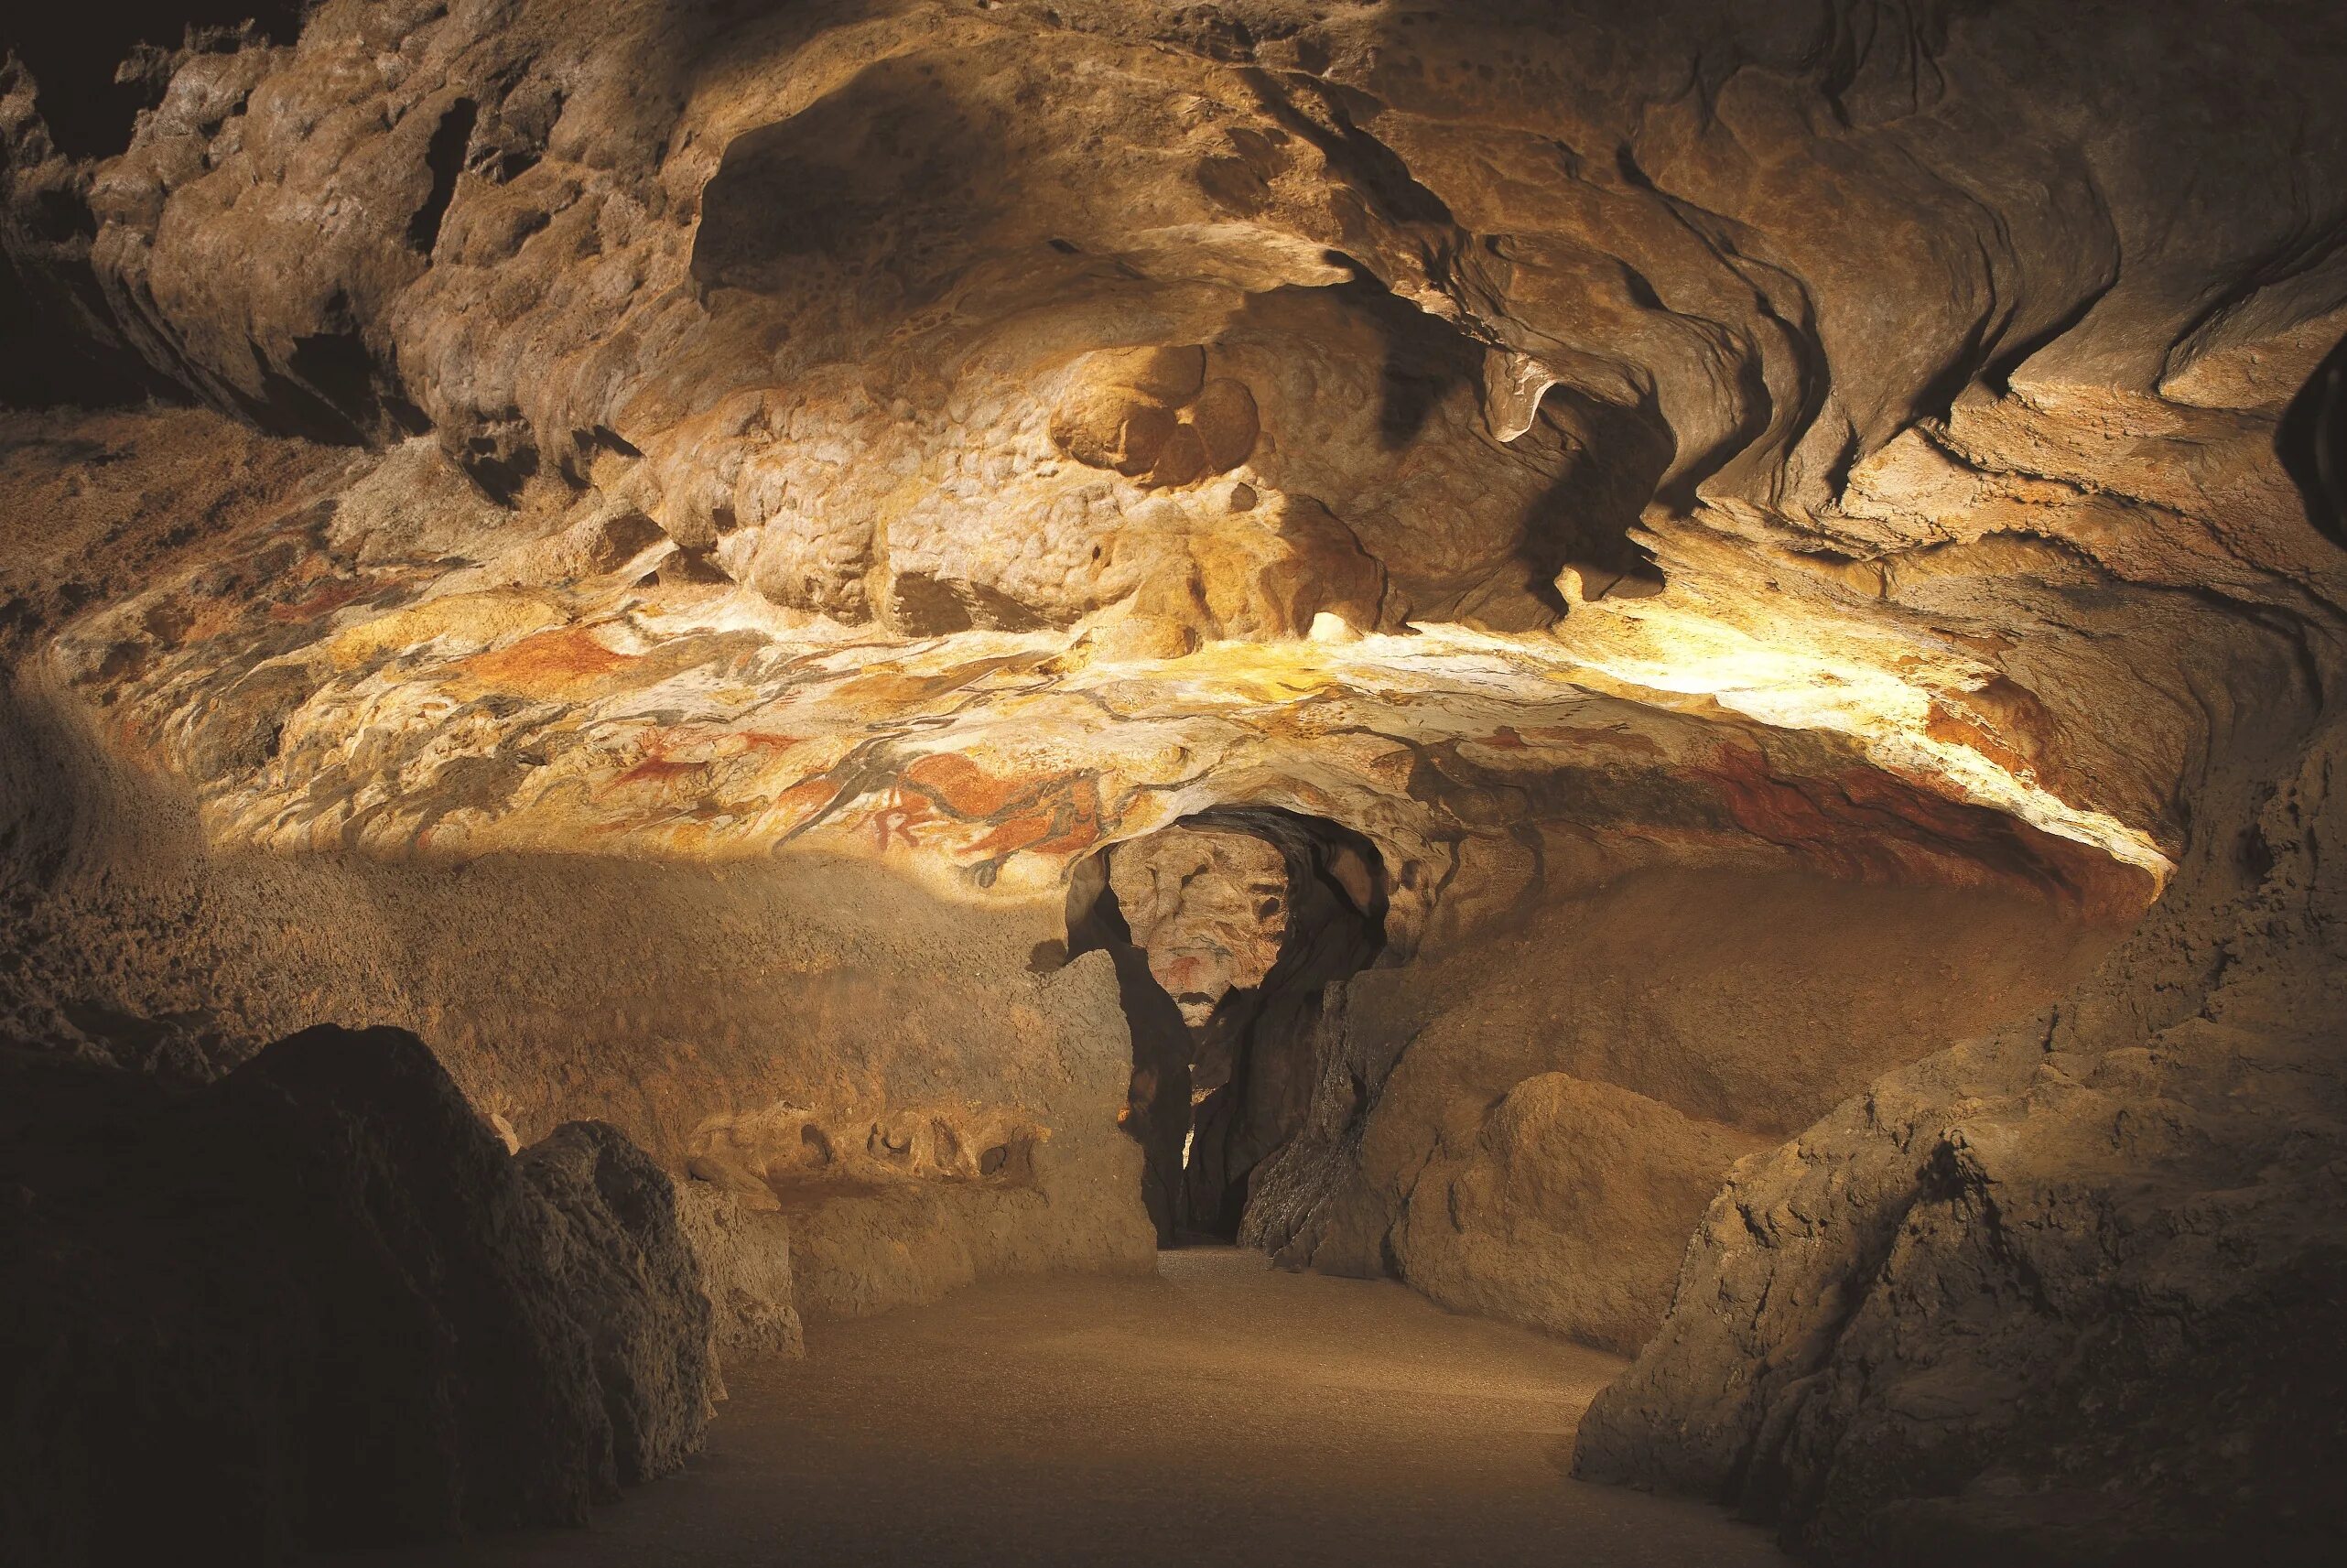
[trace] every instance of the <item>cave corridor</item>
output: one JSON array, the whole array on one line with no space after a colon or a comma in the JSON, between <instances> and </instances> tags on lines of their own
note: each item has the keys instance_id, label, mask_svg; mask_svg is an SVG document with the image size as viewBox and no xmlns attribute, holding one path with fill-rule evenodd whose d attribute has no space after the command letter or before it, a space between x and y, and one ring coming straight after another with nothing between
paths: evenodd
<instances>
[{"instance_id":1,"label":"cave corridor","mask_svg":"<svg viewBox=\"0 0 2347 1568\"><path fill-rule=\"evenodd\" d=\"M2327 0L123 0L0 19L0 1568L131 1564L1424 1563L2327 1563L2347 1547L2347 9Z\"/></svg>"}]
</instances>

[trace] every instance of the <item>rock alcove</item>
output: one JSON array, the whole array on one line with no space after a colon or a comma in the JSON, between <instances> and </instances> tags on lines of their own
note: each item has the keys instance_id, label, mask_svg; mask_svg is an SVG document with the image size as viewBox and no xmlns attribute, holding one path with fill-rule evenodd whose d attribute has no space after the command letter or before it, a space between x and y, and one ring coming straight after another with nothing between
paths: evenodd
<instances>
[{"instance_id":1,"label":"rock alcove","mask_svg":"<svg viewBox=\"0 0 2347 1568\"><path fill-rule=\"evenodd\" d=\"M2347 451L2347 27L2334 6L1379 0L824 0L815 3L333 0L240 12L146 0L0 38L0 1188L7 1556L63 1563L135 1559L165 1522L233 1557L560 1520L792 1403L783 1358L946 1311L1011 1345L1009 1296L1190 1287L1227 1255L1459 1314L1447 1331L1596 1357L1527 1495L1723 1501L1813 1560L2140 1562L2323 1552L2343 1530L2347 935L2337 827ZM151 1422L108 1426L81 1390L151 1384ZM335 1325L363 1306L407 1357L373 1359ZM383 1411L384 1451L345 1419L351 1388ZM110 1510L98 1477L173 1506Z\"/></svg>"},{"instance_id":2,"label":"rock alcove","mask_svg":"<svg viewBox=\"0 0 2347 1568\"><path fill-rule=\"evenodd\" d=\"M1304 1127L1320 1066L1316 1047L1327 991L1374 962L1384 949L1384 870L1373 843L1332 823L1280 809L1221 806L1191 815L1161 830L1114 847L1072 871L1066 943L1047 949L1044 961L1101 949L1112 957L1133 1050L1132 1077L1119 1123L1143 1150L1142 1196L1163 1247L1187 1236L1231 1240L1241 1236L1256 1172L1284 1155Z\"/></svg>"}]
</instances>

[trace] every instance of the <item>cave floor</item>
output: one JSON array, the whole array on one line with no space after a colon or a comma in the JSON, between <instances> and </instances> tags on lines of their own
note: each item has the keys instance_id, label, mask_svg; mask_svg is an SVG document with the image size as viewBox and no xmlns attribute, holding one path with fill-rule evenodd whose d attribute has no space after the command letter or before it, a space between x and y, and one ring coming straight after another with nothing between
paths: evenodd
<instances>
[{"instance_id":1,"label":"cave floor","mask_svg":"<svg viewBox=\"0 0 2347 1568\"><path fill-rule=\"evenodd\" d=\"M1162 1255L1157 1277L1055 1277L980 1285L927 1307L809 1326L807 1359L736 1364L705 1452L682 1474L633 1491L581 1530L486 1538L457 1548L342 1555L340 1563L567 1568L828 1562L923 1564L1720 1564L1782 1563L1768 1534L1705 1506L1574 1482L1566 1474L1572 1436L1585 1404L1624 1363L1601 1353L1443 1311L1399 1284L1282 1273L1254 1252L1197 1248Z\"/></svg>"}]
</instances>

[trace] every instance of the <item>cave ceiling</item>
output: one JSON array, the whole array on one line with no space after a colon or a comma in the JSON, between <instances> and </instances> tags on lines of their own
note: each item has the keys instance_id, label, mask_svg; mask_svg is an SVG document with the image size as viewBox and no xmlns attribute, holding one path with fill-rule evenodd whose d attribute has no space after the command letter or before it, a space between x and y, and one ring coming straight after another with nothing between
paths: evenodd
<instances>
[{"instance_id":1,"label":"cave ceiling","mask_svg":"<svg viewBox=\"0 0 2347 1568\"><path fill-rule=\"evenodd\" d=\"M2156 893L2186 830L2177 788L2211 712L2251 686L2304 684L2347 579L2271 459L2284 407L2347 324L2347 191L2273 138L2347 139L2347 109L2267 35L2288 7L2246 13L2194 55L2041 5L1976 30L1964 5L1033 5L354 4L328 0L291 46L215 34L172 56L124 153L75 159L49 146L29 77L8 80L10 254L49 310L137 376L329 451L272 507L179 553L170 572L79 618L49 657L114 743L184 774L222 844L403 856L535 851L730 860L807 848L883 860L962 898L1046 895L1098 848L1222 804L1264 804L1341 820L1382 849L1405 947L1462 879L1503 899L1565 844L1736 862L1786 858L1840 876L2025 886L2111 916ZM2231 70L2291 113L2212 128L2165 84ZM2162 155L2181 136L2201 150L2187 179Z\"/></svg>"}]
</instances>

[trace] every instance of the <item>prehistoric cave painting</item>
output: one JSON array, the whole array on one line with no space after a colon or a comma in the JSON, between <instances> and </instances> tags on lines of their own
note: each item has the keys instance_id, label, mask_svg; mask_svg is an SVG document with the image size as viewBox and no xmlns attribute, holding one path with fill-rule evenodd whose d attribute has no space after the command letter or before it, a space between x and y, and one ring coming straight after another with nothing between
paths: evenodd
<instances>
[{"instance_id":1,"label":"prehistoric cave painting","mask_svg":"<svg viewBox=\"0 0 2347 1568\"><path fill-rule=\"evenodd\" d=\"M1102 815L1097 775L1086 771L1065 771L1035 776L1000 778L955 752L922 755L905 766L884 801L868 812L877 847L886 849L888 835L898 834L908 848L919 844L916 828L941 822L959 829L988 828L968 844L976 860L968 872L978 886L990 886L1003 861L1022 852L1064 859L1088 849L1101 835Z\"/></svg>"},{"instance_id":2,"label":"prehistoric cave painting","mask_svg":"<svg viewBox=\"0 0 2347 1568\"><path fill-rule=\"evenodd\" d=\"M2109 912L2141 901L2144 879L1983 804L1937 804L1944 776L1892 780L1860 744L1654 706L1606 667L1581 663L1569 644L1435 626L1407 634L1208 645L1141 674L1090 629L964 634L909 643L833 633L792 636L743 616L739 588L642 584L644 562L675 547L647 521L603 512L523 547L495 545L504 514L441 484L430 451L403 447L328 503L300 505L219 543L211 560L85 619L59 638L57 667L121 735L189 775L222 841L456 857L521 849L728 858L812 849L895 862L977 895L1054 890L1098 845L1152 831L1210 799L1278 781L1270 801L1374 832L1393 871L1391 935L1405 949L1454 887L1462 856L1507 856L1536 881L1545 823L1605 827L1625 855L1647 846L1736 844L1861 878L1986 881ZM416 493L431 498L431 557L388 547ZM1930 745L1997 767L2002 744L1937 722ZM2043 818L2063 833L2144 846L2113 824L2061 807ZM534 581L558 555L569 577ZM1871 792L1878 806L1849 808L1851 791ZM1788 803L1816 823L1789 829ZM1964 774L1975 795L1998 774Z\"/></svg>"},{"instance_id":3,"label":"prehistoric cave painting","mask_svg":"<svg viewBox=\"0 0 2347 1568\"><path fill-rule=\"evenodd\" d=\"M253 27L213 0L113 0L0 65L0 1025L129 1065L196 1076L335 996L434 1019L522 1118L628 1107L733 1207L790 1208L807 1299L871 1307L984 1269L1141 1260L1136 1162L1160 1236L1228 1233L1628 1350L1679 1309L1581 1428L1581 1471L1729 1498L1828 1561L2093 1560L2336 1553L2342 1491L2341 741L2347 10L2333 4L1625 5L1617 0L1015 0L907 5L255 0ZM56 1327L156 1326L142 1247L106 1246ZM449 1150L370 1190L515 1189L471 1115L440 1094ZM0 1103L59 1149L0 1180L0 1219L47 1217L82 1155L38 1105ZM1981 992L2047 1000L2068 944L2135 925L2099 976L1997 1030ZM1018 968L1065 891L1070 946L1106 950L1123 995L1127 1064L1100 960ZM607 1138L576 1122L527 1166L583 1199ZM1965 1009L1819 1013L1812 1000L1946 990ZM217 1512L87 1500L141 1535ZM699 1313L690 1259L665 1246L632 1255ZM7 1478L75 1451L19 1421ZM1898 909L1920 924L1863 963L1857 925ZM1694 1216L1732 1158L1811 1125ZM65 1426L126 1407L50 1378ZM110 1174L127 1220L179 1189ZM168 1463L113 1489L148 1500L188 1484ZM1606 997L1651 954L1643 1019ZM178 410L55 407L162 393ZM533 1465L526 1433L475 1456Z\"/></svg>"}]
</instances>

